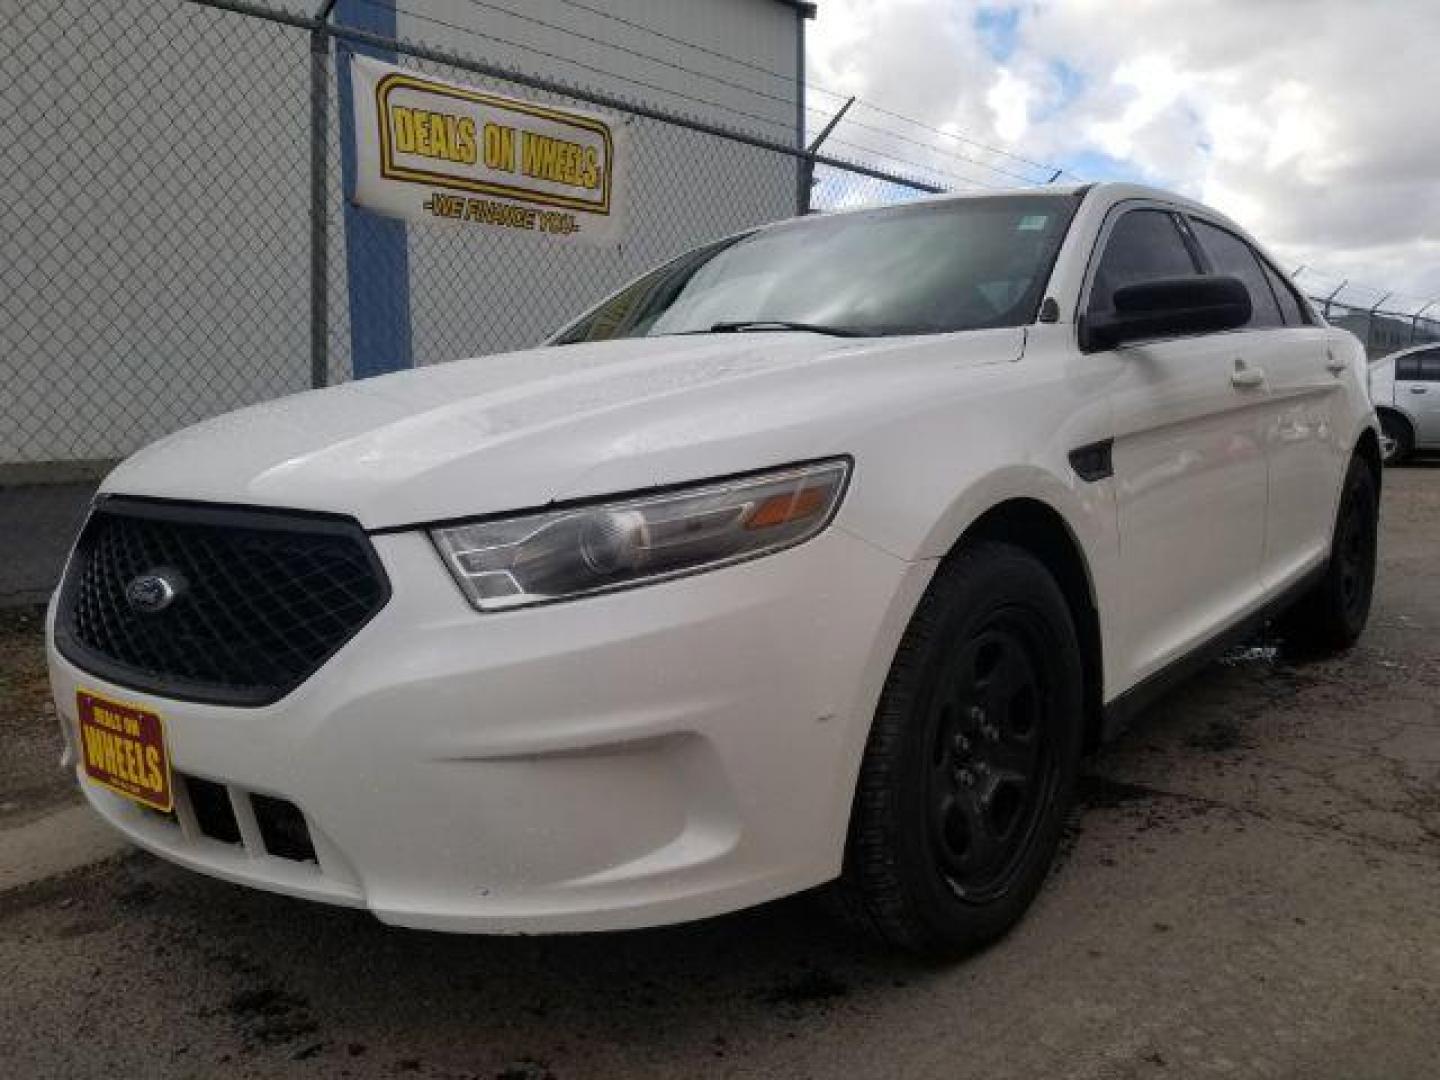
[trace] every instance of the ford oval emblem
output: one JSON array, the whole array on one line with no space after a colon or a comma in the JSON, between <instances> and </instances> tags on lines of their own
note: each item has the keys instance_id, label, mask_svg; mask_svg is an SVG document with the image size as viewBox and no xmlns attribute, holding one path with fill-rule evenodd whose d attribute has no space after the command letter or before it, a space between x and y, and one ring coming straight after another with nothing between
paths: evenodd
<instances>
[{"instance_id":1,"label":"ford oval emblem","mask_svg":"<svg viewBox=\"0 0 1440 1080\"><path fill-rule=\"evenodd\" d=\"M126 587L125 596L130 608L142 614L157 614L170 606L183 589L185 579L173 570L154 570L134 578Z\"/></svg>"}]
</instances>

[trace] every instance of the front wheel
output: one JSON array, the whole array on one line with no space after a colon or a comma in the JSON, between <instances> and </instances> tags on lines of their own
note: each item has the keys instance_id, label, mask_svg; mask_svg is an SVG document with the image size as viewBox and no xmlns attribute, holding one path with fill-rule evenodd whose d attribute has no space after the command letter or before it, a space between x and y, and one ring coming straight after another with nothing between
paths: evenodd
<instances>
[{"instance_id":1,"label":"front wheel","mask_svg":"<svg viewBox=\"0 0 1440 1080\"><path fill-rule=\"evenodd\" d=\"M1347 472L1334 531L1330 558L1322 577L1282 620L1282 637L1303 652L1336 652L1353 646L1366 625L1372 601L1378 549L1378 489L1370 466L1359 457L1354 457Z\"/></svg>"},{"instance_id":2,"label":"front wheel","mask_svg":"<svg viewBox=\"0 0 1440 1080\"><path fill-rule=\"evenodd\" d=\"M962 954L997 938L1015 923L1033 900L1051 864L1073 792L1081 748L1083 691L1079 644L1068 605L1053 577L1035 557L1011 545L986 541L967 546L944 561L904 635L879 704L863 760L852 815L845 872L833 895L847 915L891 944L934 957Z\"/></svg>"}]
</instances>

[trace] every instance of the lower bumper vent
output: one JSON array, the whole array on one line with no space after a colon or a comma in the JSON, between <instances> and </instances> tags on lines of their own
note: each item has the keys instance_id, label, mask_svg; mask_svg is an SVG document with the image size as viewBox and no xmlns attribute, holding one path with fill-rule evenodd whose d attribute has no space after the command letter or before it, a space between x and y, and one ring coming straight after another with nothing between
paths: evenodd
<instances>
[{"instance_id":1,"label":"lower bumper vent","mask_svg":"<svg viewBox=\"0 0 1440 1080\"><path fill-rule=\"evenodd\" d=\"M188 820L194 822L191 827L207 839L227 844L255 847L254 831L258 829L259 843L266 855L281 859L318 864L318 858L305 816L296 804L282 798L230 788L221 783L197 777L177 774L174 780L183 785L189 806ZM237 812L237 804L242 812L253 816L254 825L249 843ZM174 810L162 814L156 811L146 811L182 828L181 814Z\"/></svg>"},{"instance_id":2,"label":"lower bumper vent","mask_svg":"<svg viewBox=\"0 0 1440 1080\"><path fill-rule=\"evenodd\" d=\"M279 798L255 794L250 799L266 851L275 857L301 861L316 862L317 858L304 816L295 804Z\"/></svg>"}]
</instances>

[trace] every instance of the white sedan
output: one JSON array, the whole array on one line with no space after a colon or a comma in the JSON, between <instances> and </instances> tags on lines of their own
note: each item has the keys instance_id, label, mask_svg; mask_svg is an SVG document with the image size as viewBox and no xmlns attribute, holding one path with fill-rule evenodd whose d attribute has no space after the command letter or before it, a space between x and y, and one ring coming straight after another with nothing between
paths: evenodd
<instances>
[{"instance_id":1,"label":"white sedan","mask_svg":"<svg viewBox=\"0 0 1440 1080\"><path fill-rule=\"evenodd\" d=\"M1407 348L1388 355L1373 363L1369 373L1370 389L1382 430L1381 443L1385 464L1400 464L1415 451L1440 449L1440 344L1431 343Z\"/></svg>"},{"instance_id":2,"label":"white sedan","mask_svg":"<svg viewBox=\"0 0 1440 1080\"><path fill-rule=\"evenodd\" d=\"M136 843L200 872L293 895L366 908L395 925L482 932L590 931L693 920L828 883L839 906L895 944L934 955L964 952L1005 932L1038 892L1057 845L1082 752L1114 734L1157 689L1259 621L1300 605L1289 632L1325 649L1351 645L1367 621L1375 562L1381 448L1359 342L1324 323L1239 227L1206 207L1148 188L1102 185L961 197L777 223L691 251L626 287L538 348L386 376L253 407L174 434L134 456L109 476L81 533L49 615L51 677L74 768L90 805Z\"/></svg>"}]
</instances>

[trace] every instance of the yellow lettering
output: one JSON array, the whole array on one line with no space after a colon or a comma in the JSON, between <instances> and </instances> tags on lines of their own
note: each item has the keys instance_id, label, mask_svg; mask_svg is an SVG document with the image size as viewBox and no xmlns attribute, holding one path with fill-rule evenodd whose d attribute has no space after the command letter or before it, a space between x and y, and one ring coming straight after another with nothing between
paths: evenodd
<instances>
[{"instance_id":1,"label":"yellow lettering","mask_svg":"<svg viewBox=\"0 0 1440 1080\"><path fill-rule=\"evenodd\" d=\"M117 751L114 736L108 733L101 733L103 753L102 757L105 769L111 776L119 776L119 771L117 760Z\"/></svg>"},{"instance_id":2,"label":"yellow lettering","mask_svg":"<svg viewBox=\"0 0 1440 1080\"><path fill-rule=\"evenodd\" d=\"M450 155L447 122L448 117L443 114L435 113L428 113L427 118L428 126L430 130L429 139L431 150L431 156L442 159L447 159Z\"/></svg>"},{"instance_id":3,"label":"yellow lettering","mask_svg":"<svg viewBox=\"0 0 1440 1080\"><path fill-rule=\"evenodd\" d=\"M513 129L487 122L483 129L484 159L486 167L500 171L514 171L514 160Z\"/></svg>"},{"instance_id":4,"label":"yellow lettering","mask_svg":"<svg viewBox=\"0 0 1440 1080\"><path fill-rule=\"evenodd\" d=\"M164 786L162 773L160 767L160 756L159 751L155 746L145 747L145 761L147 772L148 786L157 793L161 792Z\"/></svg>"},{"instance_id":5,"label":"yellow lettering","mask_svg":"<svg viewBox=\"0 0 1440 1080\"><path fill-rule=\"evenodd\" d=\"M522 135L521 156L521 170L525 175L578 187L597 188L600 182L599 155L596 149L578 143L555 139L525 131Z\"/></svg>"},{"instance_id":6,"label":"yellow lettering","mask_svg":"<svg viewBox=\"0 0 1440 1080\"><path fill-rule=\"evenodd\" d=\"M93 727L87 725L82 729L85 742L86 753L88 760L98 766L103 763L103 748L102 744L103 734Z\"/></svg>"},{"instance_id":7,"label":"yellow lettering","mask_svg":"<svg viewBox=\"0 0 1440 1080\"><path fill-rule=\"evenodd\" d=\"M412 109L400 106L391 106L392 127L395 150L403 152L415 152L414 119Z\"/></svg>"},{"instance_id":8,"label":"yellow lettering","mask_svg":"<svg viewBox=\"0 0 1440 1080\"><path fill-rule=\"evenodd\" d=\"M469 117L460 117L456 125L456 133L454 143L458 162L466 164L475 164L478 159L476 142L475 125L473 118Z\"/></svg>"}]
</instances>

